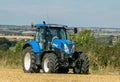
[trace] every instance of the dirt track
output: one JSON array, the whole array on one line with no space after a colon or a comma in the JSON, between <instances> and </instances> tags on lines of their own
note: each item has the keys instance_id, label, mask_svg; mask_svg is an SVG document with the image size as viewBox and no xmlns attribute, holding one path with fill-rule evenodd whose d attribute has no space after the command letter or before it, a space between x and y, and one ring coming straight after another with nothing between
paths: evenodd
<instances>
[{"instance_id":1,"label":"dirt track","mask_svg":"<svg viewBox=\"0 0 120 82\"><path fill-rule=\"evenodd\" d=\"M23 71L19 69L20 70L14 69L0 69L0 82L120 82L120 76L104 75L85 75L69 74L46 74L42 73L34 74L27 73L23 73Z\"/></svg>"}]
</instances>

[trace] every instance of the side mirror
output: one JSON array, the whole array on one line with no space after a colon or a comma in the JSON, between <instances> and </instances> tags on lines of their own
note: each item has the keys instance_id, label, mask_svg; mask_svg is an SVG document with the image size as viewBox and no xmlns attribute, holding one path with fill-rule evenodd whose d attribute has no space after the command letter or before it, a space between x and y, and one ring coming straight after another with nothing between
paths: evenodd
<instances>
[{"instance_id":1,"label":"side mirror","mask_svg":"<svg viewBox=\"0 0 120 82\"><path fill-rule=\"evenodd\" d=\"M77 33L78 31L78 29L76 28L74 28L74 33Z\"/></svg>"},{"instance_id":2,"label":"side mirror","mask_svg":"<svg viewBox=\"0 0 120 82\"><path fill-rule=\"evenodd\" d=\"M31 28L35 27L34 26L34 23L32 21L31 23Z\"/></svg>"},{"instance_id":3,"label":"side mirror","mask_svg":"<svg viewBox=\"0 0 120 82\"><path fill-rule=\"evenodd\" d=\"M43 21L43 24L46 25L46 23L47 22Z\"/></svg>"}]
</instances>

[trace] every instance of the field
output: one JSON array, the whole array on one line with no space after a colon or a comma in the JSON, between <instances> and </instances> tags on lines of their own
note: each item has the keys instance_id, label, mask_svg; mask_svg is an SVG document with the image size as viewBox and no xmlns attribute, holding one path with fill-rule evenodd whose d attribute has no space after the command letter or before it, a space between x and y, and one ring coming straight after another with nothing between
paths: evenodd
<instances>
[{"instance_id":1,"label":"field","mask_svg":"<svg viewBox=\"0 0 120 82\"><path fill-rule=\"evenodd\" d=\"M33 37L29 36L9 36L11 35L7 36L4 36L0 35L0 38L4 38L11 39L33 39Z\"/></svg>"},{"instance_id":2,"label":"field","mask_svg":"<svg viewBox=\"0 0 120 82\"><path fill-rule=\"evenodd\" d=\"M87 75L71 74L53 74L37 73L38 74L23 73L24 72L20 69L0 69L0 82L120 82L120 76L118 75L93 75L91 74Z\"/></svg>"}]
</instances>

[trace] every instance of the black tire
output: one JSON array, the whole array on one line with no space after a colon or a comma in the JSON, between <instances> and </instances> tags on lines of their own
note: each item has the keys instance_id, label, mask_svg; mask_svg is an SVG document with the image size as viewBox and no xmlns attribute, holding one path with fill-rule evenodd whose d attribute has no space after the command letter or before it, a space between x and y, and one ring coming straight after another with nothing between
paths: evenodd
<instances>
[{"instance_id":1,"label":"black tire","mask_svg":"<svg viewBox=\"0 0 120 82\"><path fill-rule=\"evenodd\" d=\"M76 65L73 69L73 72L76 74L88 74L89 72L89 62L88 58L85 54L81 53L78 58L77 63L76 61Z\"/></svg>"},{"instance_id":2,"label":"black tire","mask_svg":"<svg viewBox=\"0 0 120 82\"><path fill-rule=\"evenodd\" d=\"M42 61L42 68L44 73L58 73L59 66L58 61L58 60L57 56L53 53L46 53L43 58Z\"/></svg>"},{"instance_id":3,"label":"black tire","mask_svg":"<svg viewBox=\"0 0 120 82\"><path fill-rule=\"evenodd\" d=\"M69 68L66 68L60 67L58 71L60 73L68 73L69 72Z\"/></svg>"},{"instance_id":4,"label":"black tire","mask_svg":"<svg viewBox=\"0 0 120 82\"><path fill-rule=\"evenodd\" d=\"M28 47L24 49L23 52L22 64L23 70L25 73L39 73L40 72L40 68L37 66L35 62L36 62L36 58L34 53L32 51L31 47Z\"/></svg>"}]
</instances>

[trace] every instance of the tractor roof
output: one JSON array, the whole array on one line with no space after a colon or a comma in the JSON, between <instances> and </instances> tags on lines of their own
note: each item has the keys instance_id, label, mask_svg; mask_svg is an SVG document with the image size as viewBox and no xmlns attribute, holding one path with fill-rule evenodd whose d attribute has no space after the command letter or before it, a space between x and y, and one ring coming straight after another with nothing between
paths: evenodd
<instances>
[{"instance_id":1,"label":"tractor roof","mask_svg":"<svg viewBox=\"0 0 120 82\"><path fill-rule=\"evenodd\" d=\"M36 24L33 26L38 27L49 27L62 28L66 28L67 26L66 25L56 24L44 24L46 25L42 24Z\"/></svg>"}]
</instances>

